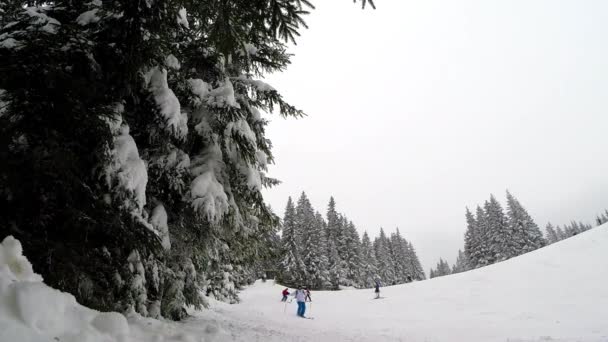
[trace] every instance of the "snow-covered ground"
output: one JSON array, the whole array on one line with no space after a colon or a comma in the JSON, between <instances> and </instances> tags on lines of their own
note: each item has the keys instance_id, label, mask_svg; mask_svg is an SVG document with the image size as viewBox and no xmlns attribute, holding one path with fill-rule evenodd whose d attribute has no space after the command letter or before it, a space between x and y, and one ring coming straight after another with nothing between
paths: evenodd
<instances>
[{"instance_id":1,"label":"snow-covered ground","mask_svg":"<svg viewBox=\"0 0 608 342\"><path fill-rule=\"evenodd\" d=\"M6 290L6 282L0 282L0 341L130 341L137 342L160 341L316 341L461 341L465 342L484 341L608 341L608 224L522 256L481 269L416 283L382 288L383 299L374 300L373 290L349 290L334 292L312 292L313 302L307 306L307 315L315 319L308 320L295 317L296 303L285 304L280 302L281 286L268 282L258 282L241 293L241 304L231 305L212 301L212 309L193 313L193 317L183 322L161 321L130 315L128 331L112 334L113 323L121 326L115 317L107 317L94 324L89 323L99 315L94 312L78 309L85 314L80 322L91 334L80 333L90 339L68 339L59 327L45 328L44 324L32 325L32 320L25 319L19 305L32 305L31 301L15 305L11 292ZM0 256L0 277L6 276ZM74 332L73 323L59 322ZM1 308L12 302L10 307Z\"/></svg>"}]
</instances>

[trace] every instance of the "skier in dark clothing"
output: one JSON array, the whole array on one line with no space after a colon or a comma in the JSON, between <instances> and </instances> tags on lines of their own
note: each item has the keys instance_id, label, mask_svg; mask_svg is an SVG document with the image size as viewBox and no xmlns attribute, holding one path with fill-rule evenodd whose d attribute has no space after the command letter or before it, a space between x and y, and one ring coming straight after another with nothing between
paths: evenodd
<instances>
[{"instance_id":1,"label":"skier in dark clothing","mask_svg":"<svg viewBox=\"0 0 608 342\"><path fill-rule=\"evenodd\" d=\"M375 287L375 291L376 295L375 299L381 298L380 297L380 283L377 281L376 280Z\"/></svg>"},{"instance_id":2,"label":"skier in dark clothing","mask_svg":"<svg viewBox=\"0 0 608 342\"><path fill-rule=\"evenodd\" d=\"M282 295L283 297L281 301L283 302L287 301L288 297L290 293L289 294L288 288L286 288L282 291Z\"/></svg>"},{"instance_id":3,"label":"skier in dark clothing","mask_svg":"<svg viewBox=\"0 0 608 342\"><path fill-rule=\"evenodd\" d=\"M306 297L306 301L312 302L311 295L311 293L309 289L307 288L305 288Z\"/></svg>"}]
</instances>

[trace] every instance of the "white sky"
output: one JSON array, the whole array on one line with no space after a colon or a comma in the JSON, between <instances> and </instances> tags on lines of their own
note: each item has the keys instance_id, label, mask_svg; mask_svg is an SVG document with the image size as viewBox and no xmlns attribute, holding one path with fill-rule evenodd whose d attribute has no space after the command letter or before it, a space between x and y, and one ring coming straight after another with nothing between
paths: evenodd
<instances>
[{"instance_id":1,"label":"white sky","mask_svg":"<svg viewBox=\"0 0 608 342\"><path fill-rule=\"evenodd\" d=\"M329 197L335 196L339 210L353 220L361 233L366 229L373 238L381 227L390 232L397 226L405 237L413 242L426 272L442 257L452 263L463 244L465 205L473 208L494 193L503 204L507 188L520 200L544 231L547 221L561 225L573 218L591 223L595 214L608 207L608 56L608 1L470 0L377 0L378 10L362 10L350 0L316 0L317 9L307 19L310 29L303 32L297 46L290 50L296 55L287 71L266 79L292 103L306 111L309 117L298 120L273 117L267 133L273 142L276 164L269 173L284 183L265 193L267 200L282 217L288 196L298 197L305 190L315 208L325 214Z\"/></svg>"}]
</instances>

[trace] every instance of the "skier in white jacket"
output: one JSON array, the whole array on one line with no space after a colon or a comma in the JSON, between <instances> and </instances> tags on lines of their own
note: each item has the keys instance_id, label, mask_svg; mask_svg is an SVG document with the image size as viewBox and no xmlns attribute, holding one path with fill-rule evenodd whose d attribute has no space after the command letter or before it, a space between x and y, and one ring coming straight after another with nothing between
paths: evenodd
<instances>
[{"instance_id":1,"label":"skier in white jacket","mask_svg":"<svg viewBox=\"0 0 608 342\"><path fill-rule=\"evenodd\" d=\"M306 308L305 302L306 300L306 291L302 289L302 286L298 286L297 290L293 293L296 299L298 305L297 314L300 317L305 317L304 315Z\"/></svg>"}]
</instances>

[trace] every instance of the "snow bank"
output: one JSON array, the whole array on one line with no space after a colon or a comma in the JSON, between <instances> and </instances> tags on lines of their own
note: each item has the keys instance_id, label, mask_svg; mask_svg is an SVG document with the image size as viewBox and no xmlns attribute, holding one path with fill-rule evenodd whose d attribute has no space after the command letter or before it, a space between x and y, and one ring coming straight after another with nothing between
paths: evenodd
<instances>
[{"instance_id":1,"label":"snow bank","mask_svg":"<svg viewBox=\"0 0 608 342\"><path fill-rule=\"evenodd\" d=\"M51 288L44 284L41 277L33 272L32 266L22 253L22 248L20 242L8 235L0 245L0 341L38 342L47 341L78 342L129 342L129 327L126 319L123 315L114 312L102 313L87 308L78 304L72 295Z\"/></svg>"}]
</instances>

